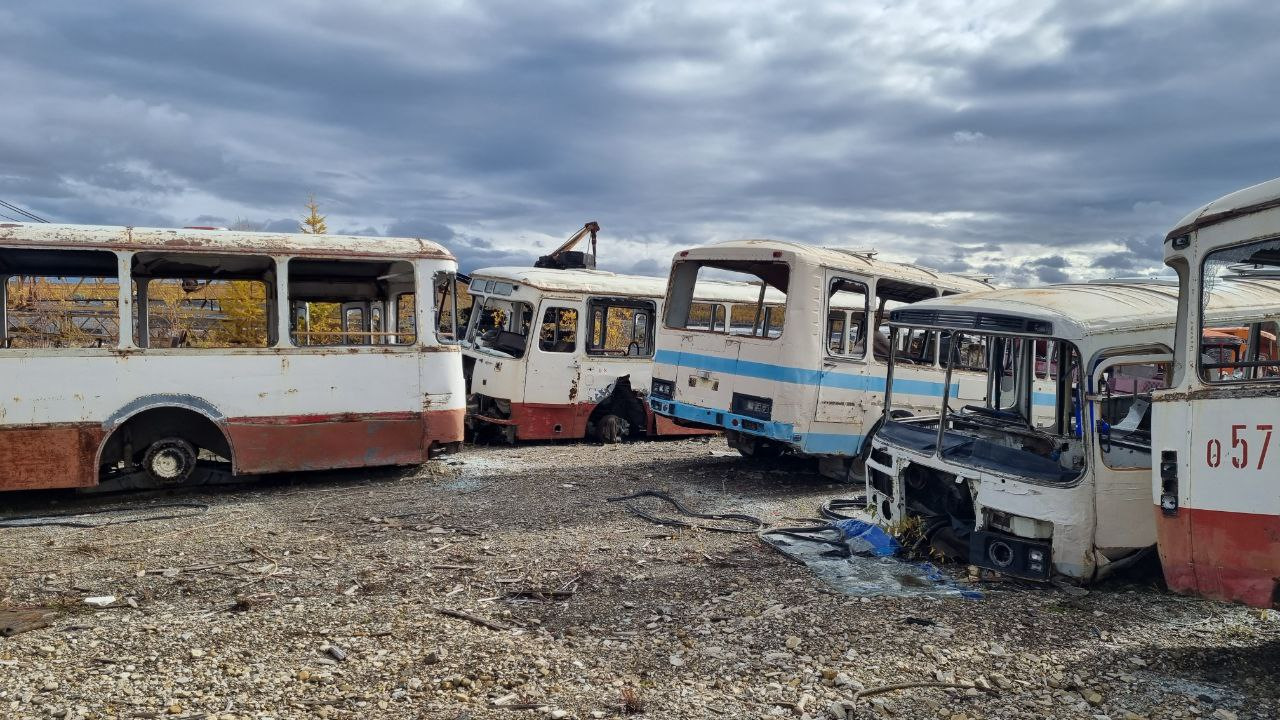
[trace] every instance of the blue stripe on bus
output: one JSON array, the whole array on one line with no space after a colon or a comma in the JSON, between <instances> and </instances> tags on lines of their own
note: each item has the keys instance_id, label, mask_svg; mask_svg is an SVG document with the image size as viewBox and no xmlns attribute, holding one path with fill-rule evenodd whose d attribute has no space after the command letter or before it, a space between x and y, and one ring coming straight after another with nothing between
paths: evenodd
<instances>
[{"instance_id":1,"label":"blue stripe on bus","mask_svg":"<svg viewBox=\"0 0 1280 720\"><path fill-rule=\"evenodd\" d=\"M650 397L650 405L656 414L770 439L794 448L805 454L852 456L857 454L865 437L861 434L821 433L795 434L793 425L775 421L762 421L726 411L707 408L686 403ZM760 426L758 430L747 429L744 425Z\"/></svg>"},{"instance_id":2,"label":"blue stripe on bus","mask_svg":"<svg viewBox=\"0 0 1280 720\"><path fill-rule=\"evenodd\" d=\"M885 377L829 372L825 375L820 371L722 357L668 350L658 350L655 355L654 362L696 369L801 385L821 385L832 388L884 393L886 387ZM943 382L898 378L894 382L895 390L905 394L922 395L941 395ZM1057 400L1054 393L1032 393L1032 404L1053 406ZM952 382L952 397L958 397L959 385Z\"/></svg>"},{"instance_id":3,"label":"blue stripe on bus","mask_svg":"<svg viewBox=\"0 0 1280 720\"><path fill-rule=\"evenodd\" d=\"M858 453L861 448L864 436L860 434L816 433L807 433L802 436L800 446L803 452L809 454L835 455L852 457Z\"/></svg>"},{"instance_id":4,"label":"blue stripe on bus","mask_svg":"<svg viewBox=\"0 0 1280 720\"><path fill-rule=\"evenodd\" d=\"M886 390L885 377L831 372L824 374L820 371L714 356L667 350L659 350L655 355L655 362L779 382L882 393ZM928 395L941 393L944 385L940 382L900 378L895 380L895 389L906 394ZM958 384L953 383L952 390L953 396L958 397Z\"/></svg>"}]
</instances>

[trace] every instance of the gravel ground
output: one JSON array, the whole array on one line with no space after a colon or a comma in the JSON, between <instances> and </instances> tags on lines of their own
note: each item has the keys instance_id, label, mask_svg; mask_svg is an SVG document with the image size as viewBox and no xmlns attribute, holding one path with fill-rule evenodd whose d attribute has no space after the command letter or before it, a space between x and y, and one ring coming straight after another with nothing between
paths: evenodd
<instances>
[{"instance_id":1,"label":"gravel ground","mask_svg":"<svg viewBox=\"0 0 1280 720\"><path fill-rule=\"evenodd\" d=\"M469 448L464 455L417 469L276 477L245 485L127 496L141 513L186 513L186 517L92 528L38 527L0 529L0 614L14 630L45 624L0 640L0 718L32 718L595 718L639 714L653 718L802 718L859 717L945 718L1272 718L1280 714L1280 621L1275 614L1174 596L1148 581L1112 582L1085 594L999 582L981 583L983 598L851 597L836 592L753 536L662 528L603 500L645 488L666 490L699 510L751 512L772 525L812 516L821 501L847 492L792 461L761 468L723 452L723 441L681 440L611 446L571 445ZM26 514L121 506L126 497L41 493L5 497L9 509ZM945 682L965 688L915 687L852 700L858 690L910 682ZM174 502L206 503L208 510L146 508ZM670 509L646 499L640 506L667 516ZM961 583L966 569L947 568Z\"/></svg>"}]
</instances>

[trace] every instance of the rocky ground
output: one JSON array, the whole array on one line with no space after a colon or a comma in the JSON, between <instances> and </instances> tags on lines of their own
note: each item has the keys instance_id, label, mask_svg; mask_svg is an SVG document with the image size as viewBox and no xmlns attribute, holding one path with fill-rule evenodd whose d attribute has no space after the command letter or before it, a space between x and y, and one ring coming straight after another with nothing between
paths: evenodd
<instances>
[{"instance_id":1,"label":"rocky ground","mask_svg":"<svg viewBox=\"0 0 1280 720\"><path fill-rule=\"evenodd\" d=\"M138 514L94 516L94 521L176 513L182 517L90 528L44 526L0 529L0 616L13 635L0 640L0 718L504 718L829 718L833 717L970 718L1272 718L1280 714L1280 621L1274 614L1173 596L1149 580L1111 583L1084 594L997 581L979 584L983 597L847 597L761 543L755 536L666 528L649 523L604 498L644 489L663 489L701 510L752 512L771 524L795 524L832 496L848 493L792 462L761 469L723 451L723 441L686 440L607 446L576 445L470 448L461 456L418 469L272 478L248 485L127 496ZM127 497L42 493L5 497L10 516L120 507ZM917 681L960 685L889 690L853 701L858 691ZM670 508L645 499L636 505L665 516ZM208 506L160 508L177 502Z\"/></svg>"}]
</instances>

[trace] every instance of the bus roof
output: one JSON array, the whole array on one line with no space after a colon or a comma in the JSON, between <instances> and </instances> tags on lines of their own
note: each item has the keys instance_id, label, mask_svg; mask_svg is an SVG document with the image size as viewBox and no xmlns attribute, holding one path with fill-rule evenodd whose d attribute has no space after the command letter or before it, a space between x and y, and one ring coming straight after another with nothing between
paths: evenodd
<instances>
[{"instance_id":1,"label":"bus roof","mask_svg":"<svg viewBox=\"0 0 1280 720\"><path fill-rule=\"evenodd\" d=\"M552 292L659 298L666 296L668 278L620 274L600 270L517 267L493 267L477 270L471 273L472 280L493 279ZM758 299L759 284L713 280L699 280L695 290L695 301L754 302ZM782 302L785 298L771 287L766 293L766 302Z\"/></svg>"},{"instance_id":2,"label":"bus roof","mask_svg":"<svg viewBox=\"0 0 1280 720\"><path fill-rule=\"evenodd\" d=\"M933 286L949 291L964 292L986 290L994 287L991 283L979 278L944 272L917 265L877 259L873 250L821 247L797 242L767 239L746 239L721 242L693 248L676 253L675 260L755 259L763 249L782 253L778 258L803 261L824 267Z\"/></svg>"},{"instance_id":3,"label":"bus roof","mask_svg":"<svg viewBox=\"0 0 1280 720\"><path fill-rule=\"evenodd\" d=\"M1067 339L1078 339L1092 335L1120 330L1174 326L1177 311L1178 288L1162 283L1096 281L1088 283L1055 284L1042 287L989 290L922 301L892 312L892 321L894 325L944 327L979 331L1040 334ZM1280 309L1280 282L1249 279L1222 283L1214 292L1208 312L1215 319L1229 319L1235 312L1261 306ZM1027 323L1014 323L1012 319L1049 322L1052 332L1032 329Z\"/></svg>"},{"instance_id":4,"label":"bus roof","mask_svg":"<svg viewBox=\"0 0 1280 720\"><path fill-rule=\"evenodd\" d=\"M421 258L454 259L446 248L429 240L412 238L256 232L225 230L151 228L40 223L6 223L0 223L0 245L17 248L31 248L209 253L214 254L246 254L349 258Z\"/></svg>"},{"instance_id":5,"label":"bus roof","mask_svg":"<svg viewBox=\"0 0 1280 720\"><path fill-rule=\"evenodd\" d=\"M1184 217L1166 236L1166 242L1201 228L1238 217L1280 206L1280 177L1233 192L1198 208Z\"/></svg>"}]
</instances>

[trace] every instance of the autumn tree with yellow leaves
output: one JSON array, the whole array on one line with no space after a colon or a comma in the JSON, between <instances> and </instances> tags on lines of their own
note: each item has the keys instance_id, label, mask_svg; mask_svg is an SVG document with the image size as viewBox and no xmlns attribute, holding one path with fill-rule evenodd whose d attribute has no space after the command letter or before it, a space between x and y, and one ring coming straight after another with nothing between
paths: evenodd
<instances>
[{"instance_id":1,"label":"autumn tree with yellow leaves","mask_svg":"<svg viewBox=\"0 0 1280 720\"><path fill-rule=\"evenodd\" d=\"M327 234L326 216L319 214L319 206L313 194L308 199L306 206L309 212L308 216L302 219L300 226L300 232L307 234Z\"/></svg>"}]
</instances>

